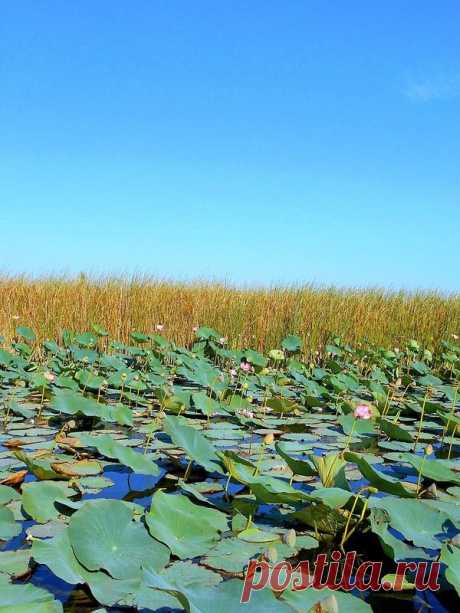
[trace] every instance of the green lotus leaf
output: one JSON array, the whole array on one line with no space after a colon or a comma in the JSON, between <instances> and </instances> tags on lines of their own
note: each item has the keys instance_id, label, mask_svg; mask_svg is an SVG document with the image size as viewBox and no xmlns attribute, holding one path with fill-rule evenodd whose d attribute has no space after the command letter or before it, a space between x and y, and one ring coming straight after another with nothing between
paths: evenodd
<instances>
[{"instance_id":1,"label":"green lotus leaf","mask_svg":"<svg viewBox=\"0 0 460 613\"><path fill-rule=\"evenodd\" d=\"M379 424L382 431L392 440L411 443L413 441L413 437L410 432L396 424L386 419L380 419Z\"/></svg>"},{"instance_id":2,"label":"green lotus leaf","mask_svg":"<svg viewBox=\"0 0 460 613\"><path fill-rule=\"evenodd\" d=\"M378 537L387 556L396 562L409 559L431 559L434 557L427 553L421 548L412 546L396 536L389 530L390 526L391 517L385 510L378 508L371 508L369 519L371 529Z\"/></svg>"},{"instance_id":3,"label":"green lotus leaf","mask_svg":"<svg viewBox=\"0 0 460 613\"><path fill-rule=\"evenodd\" d=\"M420 500L398 498L391 496L387 496L383 498L379 498L371 497L369 504L370 508L383 510L388 514L390 526L399 532L404 536L405 540L417 547L436 549L440 548L440 538L447 533L448 516L444 513L438 510L431 508Z\"/></svg>"},{"instance_id":4,"label":"green lotus leaf","mask_svg":"<svg viewBox=\"0 0 460 613\"><path fill-rule=\"evenodd\" d=\"M415 488L410 489L410 484L405 485L398 479L384 474L373 467L364 457L352 452L345 452L344 457L346 460L356 464L363 477L368 480L371 485L384 492L405 498L413 498L416 496L416 492Z\"/></svg>"},{"instance_id":5,"label":"green lotus leaf","mask_svg":"<svg viewBox=\"0 0 460 613\"><path fill-rule=\"evenodd\" d=\"M444 543L441 549L440 561L446 565L447 567L445 575L448 581L455 589L460 597L460 548Z\"/></svg>"},{"instance_id":6,"label":"green lotus leaf","mask_svg":"<svg viewBox=\"0 0 460 613\"><path fill-rule=\"evenodd\" d=\"M180 418L170 415L166 415L164 422L164 427L165 431L170 437L175 445L184 449L188 456L210 472L218 472L222 473L222 468L215 447L198 431L191 427L184 424Z\"/></svg>"},{"instance_id":7,"label":"green lotus leaf","mask_svg":"<svg viewBox=\"0 0 460 613\"><path fill-rule=\"evenodd\" d=\"M17 577L26 574L29 569L29 563L31 556L30 550L26 549L22 549L15 551L0 551L0 573L7 574L13 577Z\"/></svg>"},{"instance_id":8,"label":"green lotus leaf","mask_svg":"<svg viewBox=\"0 0 460 613\"><path fill-rule=\"evenodd\" d=\"M13 611L16 613L62 613L63 609L62 604L58 601L54 599L54 595L44 589L35 586L29 583L24 584L9 584L1 585L0 613L10 613Z\"/></svg>"},{"instance_id":9,"label":"green lotus leaf","mask_svg":"<svg viewBox=\"0 0 460 613\"><path fill-rule=\"evenodd\" d=\"M129 467L136 473L158 476L161 472L157 464L145 455L118 443L108 435L98 436L80 435L80 440L82 444L88 447L95 447L101 455L109 458L118 460L122 464Z\"/></svg>"},{"instance_id":10,"label":"green lotus leaf","mask_svg":"<svg viewBox=\"0 0 460 613\"><path fill-rule=\"evenodd\" d=\"M58 502L65 498L69 498L76 494L75 490L61 483L52 481L37 481L23 484L22 489L22 504L25 511L36 521L40 523L45 523L58 517L60 513L55 506L55 502Z\"/></svg>"},{"instance_id":11,"label":"green lotus leaf","mask_svg":"<svg viewBox=\"0 0 460 613\"><path fill-rule=\"evenodd\" d=\"M22 529L20 523L15 521L15 518L13 512L9 508L5 507L0 507L0 540L8 540L16 536L21 533Z\"/></svg>"},{"instance_id":12,"label":"green lotus leaf","mask_svg":"<svg viewBox=\"0 0 460 613\"><path fill-rule=\"evenodd\" d=\"M192 558L196 556L205 554L215 543L219 538L219 533L228 530L227 516L219 511L194 504L184 495L167 494L160 490L153 495L150 511L146 515L146 522L150 532L154 537L167 545L173 554L181 559Z\"/></svg>"},{"instance_id":13,"label":"green lotus leaf","mask_svg":"<svg viewBox=\"0 0 460 613\"><path fill-rule=\"evenodd\" d=\"M112 606L120 601L132 599L141 586L140 575L133 579L116 580L111 577L103 571L90 571L80 564L75 555L70 542L68 529L67 529L50 539L33 541L32 550L32 556L36 562L46 565L56 576L71 584L87 583L95 599L104 605Z\"/></svg>"},{"instance_id":14,"label":"green lotus leaf","mask_svg":"<svg viewBox=\"0 0 460 613\"><path fill-rule=\"evenodd\" d=\"M16 329L16 335L19 337L23 338L26 342L31 343L35 342L36 338L36 336L32 329L28 327L24 326L17 326Z\"/></svg>"},{"instance_id":15,"label":"green lotus leaf","mask_svg":"<svg viewBox=\"0 0 460 613\"><path fill-rule=\"evenodd\" d=\"M68 528L70 543L77 559L86 568L92 571L105 570L115 579L132 579L139 576L141 567L159 570L169 562L169 552L165 546L151 538L142 523L133 521L133 512L125 503L115 500L96 500L88 502L71 517Z\"/></svg>"},{"instance_id":16,"label":"green lotus leaf","mask_svg":"<svg viewBox=\"0 0 460 613\"><path fill-rule=\"evenodd\" d=\"M302 341L300 337L296 335L287 335L281 343L282 348L287 351L291 353L295 353L300 351L302 347Z\"/></svg>"},{"instance_id":17,"label":"green lotus leaf","mask_svg":"<svg viewBox=\"0 0 460 613\"><path fill-rule=\"evenodd\" d=\"M311 587L307 589L299 591L287 590L283 593L280 600L288 604L295 613L304 613L307 611L314 611L348 613L372 613L372 608L364 599L349 593L333 590L326 588L318 590Z\"/></svg>"},{"instance_id":18,"label":"green lotus leaf","mask_svg":"<svg viewBox=\"0 0 460 613\"><path fill-rule=\"evenodd\" d=\"M420 473L425 477L439 483L453 483L460 484L460 474L452 470L441 460L421 457L414 454L406 453L402 455L403 461L412 465L418 473Z\"/></svg>"},{"instance_id":19,"label":"green lotus leaf","mask_svg":"<svg viewBox=\"0 0 460 613\"><path fill-rule=\"evenodd\" d=\"M20 495L14 488L4 485L0 485L0 505L4 505L7 504L13 500L16 500L20 499Z\"/></svg>"}]
</instances>

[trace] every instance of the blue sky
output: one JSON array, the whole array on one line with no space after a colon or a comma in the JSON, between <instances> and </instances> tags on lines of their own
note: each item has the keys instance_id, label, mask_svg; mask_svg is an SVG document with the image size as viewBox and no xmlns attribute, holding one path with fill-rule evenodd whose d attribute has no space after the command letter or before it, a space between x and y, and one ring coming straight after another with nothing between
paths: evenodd
<instances>
[{"instance_id":1,"label":"blue sky","mask_svg":"<svg viewBox=\"0 0 460 613\"><path fill-rule=\"evenodd\" d=\"M0 27L0 269L12 273L144 273L183 280L205 278L257 284L313 282L324 284L460 290L460 39L458 32L460 5L457 1L382 2L240 1L109 0L71 2L24 0L1 4Z\"/></svg>"}]
</instances>

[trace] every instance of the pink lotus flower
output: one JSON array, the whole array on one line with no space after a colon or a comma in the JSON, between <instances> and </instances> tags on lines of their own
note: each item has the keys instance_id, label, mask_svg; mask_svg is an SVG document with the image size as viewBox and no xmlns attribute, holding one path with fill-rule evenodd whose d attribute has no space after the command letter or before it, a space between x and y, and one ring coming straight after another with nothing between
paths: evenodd
<instances>
[{"instance_id":1,"label":"pink lotus flower","mask_svg":"<svg viewBox=\"0 0 460 613\"><path fill-rule=\"evenodd\" d=\"M164 326L163 324L157 324L155 327L156 330L161 332L163 330Z\"/></svg>"},{"instance_id":2,"label":"pink lotus flower","mask_svg":"<svg viewBox=\"0 0 460 613\"><path fill-rule=\"evenodd\" d=\"M371 418L371 411L368 405L363 404L357 406L354 411L354 417L358 419L362 419L367 420Z\"/></svg>"},{"instance_id":3,"label":"pink lotus flower","mask_svg":"<svg viewBox=\"0 0 460 613\"><path fill-rule=\"evenodd\" d=\"M245 408L243 408L238 410L238 414L244 417L248 418L252 418L254 417L254 413L251 411Z\"/></svg>"},{"instance_id":4,"label":"pink lotus flower","mask_svg":"<svg viewBox=\"0 0 460 613\"><path fill-rule=\"evenodd\" d=\"M240 367L244 372L250 372L254 369L253 368L250 363L246 362L241 362Z\"/></svg>"},{"instance_id":5,"label":"pink lotus flower","mask_svg":"<svg viewBox=\"0 0 460 613\"><path fill-rule=\"evenodd\" d=\"M227 343L228 339L226 337L222 337L219 339L219 343L223 345Z\"/></svg>"},{"instance_id":6,"label":"pink lotus flower","mask_svg":"<svg viewBox=\"0 0 460 613\"><path fill-rule=\"evenodd\" d=\"M44 376L45 379L50 382L54 382L56 378L56 375L53 373L49 371L46 371L43 376Z\"/></svg>"},{"instance_id":7,"label":"pink lotus flower","mask_svg":"<svg viewBox=\"0 0 460 613\"><path fill-rule=\"evenodd\" d=\"M200 328L197 326L193 326L192 330L195 334L198 330Z\"/></svg>"}]
</instances>

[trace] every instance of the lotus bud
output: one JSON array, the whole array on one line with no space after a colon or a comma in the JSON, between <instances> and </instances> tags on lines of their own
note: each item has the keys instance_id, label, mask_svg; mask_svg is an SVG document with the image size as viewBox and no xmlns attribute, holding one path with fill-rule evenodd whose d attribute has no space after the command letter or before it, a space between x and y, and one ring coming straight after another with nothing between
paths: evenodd
<instances>
[{"instance_id":1,"label":"lotus bud","mask_svg":"<svg viewBox=\"0 0 460 613\"><path fill-rule=\"evenodd\" d=\"M276 562L278 558L278 552L275 546L269 546L263 553L263 557L267 562L276 563Z\"/></svg>"},{"instance_id":2,"label":"lotus bud","mask_svg":"<svg viewBox=\"0 0 460 613\"><path fill-rule=\"evenodd\" d=\"M273 433L269 433L265 435L264 439L264 443L267 445L271 445L274 441L274 435Z\"/></svg>"},{"instance_id":3,"label":"lotus bud","mask_svg":"<svg viewBox=\"0 0 460 613\"><path fill-rule=\"evenodd\" d=\"M428 444L425 450L425 454L428 455L428 456L433 454L433 448L431 444Z\"/></svg>"},{"instance_id":4,"label":"lotus bud","mask_svg":"<svg viewBox=\"0 0 460 613\"><path fill-rule=\"evenodd\" d=\"M434 499L438 498L437 497L437 488L435 483L432 483L426 490L426 497Z\"/></svg>"},{"instance_id":5,"label":"lotus bud","mask_svg":"<svg viewBox=\"0 0 460 613\"><path fill-rule=\"evenodd\" d=\"M296 543L296 531L293 529L289 529L284 535L283 533L282 539L283 543L287 545L291 548L295 548L294 547Z\"/></svg>"},{"instance_id":6,"label":"lotus bud","mask_svg":"<svg viewBox=\"0 0 460 613\"><path fill-rule=\"evenodd\" d=\"M459 533L455 535L451 540L452 545L457 546L455 547L460 547L460 533Z\"/></svg>"},{"instance_id":7,"label":"lotus bud","mask_svg":"<svg viewBox=\"0 0 460 613\"><path fill-rule=\"evenodd\" d=\"M320 605L322 613L339 613L339 608L337 599L336 599L335 595L332 595L321 601Z\"/></svg>"}]
</instances>

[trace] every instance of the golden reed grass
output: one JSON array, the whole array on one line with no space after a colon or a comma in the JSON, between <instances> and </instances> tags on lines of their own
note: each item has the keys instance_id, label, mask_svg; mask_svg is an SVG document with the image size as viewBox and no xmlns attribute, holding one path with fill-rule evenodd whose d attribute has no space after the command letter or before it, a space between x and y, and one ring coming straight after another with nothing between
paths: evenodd
<instances>
[{"instance_id":1,"label":"golden reed grass","mask_svg":"<svg viewBox=\"0 0 460 613\"><path fill-rule=\"evenodd\" d=\"M93 322L105 326L113 339L127 341L132 330L151 332L158 323L164 324L164 335L179 344L188 344L193 338L192 327L198 325L209 325L227 337L231 347L250 347L266 350L277 347L285 334L294 333L303 337L305 354L321 348L332 334L339 334L352 343L366 340L383 346L399 346L412 337L432 349L443 339L460 332L460 294L445 295L435 292L390 292L378 289L348 289L301 287L239 288L217 283L180 283L154 280L144 277L91 279L82 274L77 279L9 277L0 278L0 334L10 343L17 325L32 326L40 341L54 337L57 341L63 329L86 331Z\"/></svg>"}]
</instances>

